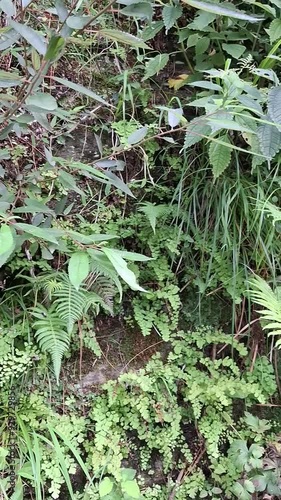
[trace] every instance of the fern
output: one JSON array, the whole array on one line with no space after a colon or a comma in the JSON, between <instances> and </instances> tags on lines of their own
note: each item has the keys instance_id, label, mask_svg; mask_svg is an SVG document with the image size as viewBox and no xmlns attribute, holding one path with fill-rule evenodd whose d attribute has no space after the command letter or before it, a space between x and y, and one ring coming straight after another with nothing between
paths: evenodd
<instances>
[{"instance_id":1,"label":"fern","mask_svg":"<svg viewBox=\"0 0 281 500\"><path fill-rule=\"evenodd\" d=\"M102 276L108 279L115 284L118 290L120 298L120 303L122 298L122 286L118 275L116 271L111 263L104 254L98 251L92 249L88 249L88 253L92 256L91 267L91 274L89 278L91 279L91 276Z\"/></svg>"},{"instance_id":2,"label":"fern","mask_svg":"<svg viewBox=\"0 0 281 500\"><path fill-rule=\"evenodd\" d=\"M51 357L57 382L58 383L61 366L62 357L69 347L70 341L70 335L66 328L65 321L59 317L54 305L48 310L41 305L39 305L33 309L32 314L38 320L34 322L33 326L36 331L35 336L42 351L49 353Z\"/></svg>"},{"instance_id":3,"label":"fern","mask_svg":"<svg viewBox=\"0 0 281 500\"><path fill-rule=\"evenodd\" d=\"M60 273L60 280L61 286L53 291L53 296L55 299L53 303L56 307L57 314L62 320L66 322L68 332L71 333L75 322L82 318L84 313L87 311L90 305L97 302L97 298L90 294L85 290L76 290L70 282L68 276L64 273Z\"/></svg>"},{"instance_id":4,"label":"fern","mask_svg":"<svg viewBox=\"0 0 281 500\"><path fill-rule=\"evenodd\" d=\"M85 283L86 289L94 292L98 298L102 306L111 313L113 313L113 300L116 293L116 289L113 285L111 280L107 277L99 275L100 274L90 273Z\"/></svg>"},{"instance_id":5,"label":"fern","mask_svg":"<svg viewBox=\"0 0 281 500\"><path fill-rule=\"evenodd\" d=\"M254 301L265 309L258 311L261 315L265 322L263 329L271 330L270 335L281 335L281 287L277 287L274 292L265 280L257 276L255 276L250 282L251 295ZM281 344L281 340L277 340L276 346Z\"/></svg>"}]
</instances>

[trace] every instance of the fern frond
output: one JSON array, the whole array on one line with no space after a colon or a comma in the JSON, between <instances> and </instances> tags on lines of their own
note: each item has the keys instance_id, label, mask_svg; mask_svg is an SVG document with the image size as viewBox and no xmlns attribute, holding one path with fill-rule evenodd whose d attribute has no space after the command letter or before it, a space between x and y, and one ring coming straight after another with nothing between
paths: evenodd
<instances>
[{"instance_id":1,"label":"fern frond","mask_svg":"<svg viewBox=\"0 0 281 500\"><path fill-rule=\"evenodd\" d=\"M54 370L57 382L58 383L61 366L62 358L65 352L68 350L70 342L70 336L66 328L65 322L58 316L54 306L53 306L48 310L41 305L39 305L32 310L32 315L38 320L34 322L33 326L36 331L35 336L42 351L49 353L51 357Z\"/></svg>"},{"instance_id":2,"label":"fern frond","mask_svg":"<svg viewBox=\"0 0 281 500\"><path fill-rule=\"evenodd\" d=\"M86 290L79 289L78 292L70 282L67 274L63 273L60 273L60 282L61 286L53 291L53 297L55 297L54 303L59 318L66 322L68 334L69 332L70 334L76 321L80 320L91 304L92 302L92 297L89 296Z\"/></svg>"},{"instance_id":3,"label":"fern frond","mask_svg":"<svg viewBox=\"0 0 281 500\"><path fill-rule=\"evenodd\" d=\"M258 276L256 276L250 280L251 294L253 300L263 308L259 313L262 317L265 322L264 329L271 330L269 335L281 335L281 309L280 290L277 288L274 292L271 288L266 281Z\"/></svg>"},{"instance_id":4,"label":"fern frond","mask_svg":"<svg viewBox=\"0 0 281 500\"><path fill-rule=\"evenodd\" d=\"M88 251L92 258L91 265L91 275L95 275L102 276L108 279L115 284L118 290L120 298L120 303L122 298L122 286L118 275L116 271L111 263L103 253L90 249Z\"/></svg>"},{"instance_id":5,"label":"fern frond","mask_svg":"<svg viewBox=\"0 0 281 500\"><path fill-rule=\"evenodd\" d=\"M100 298L100 302L103 307L108 310L112 313L113 311L113 301L116 294L116 289L113 284L111 279L92 272L89 275L85 283L86 289L96 293L99 298Z\"/></svg>"}]
</instances>

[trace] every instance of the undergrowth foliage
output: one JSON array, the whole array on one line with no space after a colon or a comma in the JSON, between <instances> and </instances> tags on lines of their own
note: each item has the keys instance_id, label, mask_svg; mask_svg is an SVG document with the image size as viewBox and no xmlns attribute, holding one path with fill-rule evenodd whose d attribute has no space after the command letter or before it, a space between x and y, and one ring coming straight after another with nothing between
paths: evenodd
<instances>
[{"instance_id":1,"label":"undergrowth foliage","mask_svg":"<svg viewBox=\"0 0 281 500\"><path fill-rule=\"evenodd\" d=\"M83 1L54 0L39 4L26 1L1 0L0 5L0 355L1 430L0 463L0 497L6 500L43 499L100 500L219 498L247 500L281 496L280 461L280 426L274 422L274 410L269 410L269 418L262 418L265 408L278 408L280 391L280 236L281 86L280 82L281 0L233 2L190 0L119 0L93 5ZM104 359L120 376L102 388L92 387L87 395L82 388L83 362L85 358L94 371ZM142 348L143 337L152 335L166 347L146 363L151 347ZM111 345L111 322L106 316L116 316L122 327L121 343ZM132 357L122 351L122 336L130 345ZM67 379L79 367L79 385ZM122 370L115 366L120 355ZM200 326L211 322L215 328Z\"/></svg>"}]
</instances>

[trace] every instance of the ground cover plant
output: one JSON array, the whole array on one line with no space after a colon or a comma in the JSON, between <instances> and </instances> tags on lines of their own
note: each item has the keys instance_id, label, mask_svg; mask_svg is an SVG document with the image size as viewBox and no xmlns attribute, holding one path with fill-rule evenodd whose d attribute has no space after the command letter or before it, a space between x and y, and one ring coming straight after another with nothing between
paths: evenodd
<instances>
[{"instance_id":1,"label":"ground cover plant","mask_svg":"<svg viewBox=\"0 0 281 500\"><path fill-rule=\"evenodd\" d=\"M0 390L1 394L0 499L31 499L118 500L135 499L181 500L190 499L273 499L281 497L280 406L280 327L281 321L280 276L280 210L281 88L280 79L281 0L232 2L189 0L46 1L42 2L0 0L0 38Z\"/></svg>"}]
</instances>

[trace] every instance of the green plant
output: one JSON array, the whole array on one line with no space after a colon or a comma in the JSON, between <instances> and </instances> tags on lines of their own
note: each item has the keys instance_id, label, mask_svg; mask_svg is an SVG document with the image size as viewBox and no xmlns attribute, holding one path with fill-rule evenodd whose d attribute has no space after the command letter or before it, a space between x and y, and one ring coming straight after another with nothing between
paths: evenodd
<instances>
[{"instance_id":1,"label":"green plant","mask_svg":"<svg viewBox=\"0 0 281 500\"><path fill-rule=\"evenodd\" d=\"M269 335L274 335L279 336L281 333L281 302L280 287L277 285L274 291L265 280L258 276L254 276L249 282L250 286L250 292L254 302L264 308L258 311L261 316L264 330L270 330ZM280 346L280 341L281 340L277 339L276 346Z\"/></svg>"}]
</instances>

